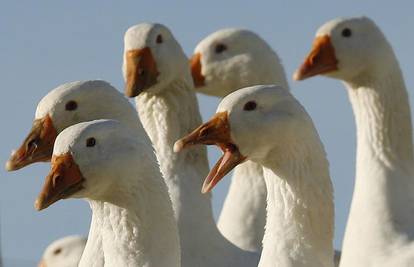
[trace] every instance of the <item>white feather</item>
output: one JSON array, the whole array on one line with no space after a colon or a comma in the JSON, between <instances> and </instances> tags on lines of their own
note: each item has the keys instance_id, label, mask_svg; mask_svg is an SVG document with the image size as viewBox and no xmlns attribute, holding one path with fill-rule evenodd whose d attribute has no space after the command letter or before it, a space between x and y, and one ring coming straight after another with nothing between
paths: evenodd
<instances>
[{"instance_id":1,"label":"white feather","mask_svg":"<svg viewBox=\"0 0 414 267\"><path fill-rule=\"evenodd\" d=\"M199 92L214 96L223 97L232 92L244 87L262 84L278 84L284 88L289 89L284 69L278 56L262 38L253 32L248 30L232 28L227 28L215 32L206 37L195 47L194 54L200 54L201 73L205 78L204 85L194 88ZM218 222L218 228L225 237L241 248L252 251L261 251L262 243L266 218L266 187L263 177L262 165L248 161L235 168L231 183ZM220 54L215 51L216 45L224 45L227 49Z\"/></svg>"},{"instance_id":2,"label":"white feather","mask_svg":"<svg viewBox=\"0 0 414 267\"><path fill-rule=\"evenodd\" d=\"M305 110L295 98L285 89L272 85L247 87L232 93L223 99L216 112L227 112L232 139L242 154L251 160L263 166L267 192L267 215L266 228L263 241L263 248L259 266L264 267L276 266L315 267L332 267L334 258L333 241L334 219L333 190L325 151L311 119ZM255 101L258 107L254 110L244 110L242 106L251 101Z\"/></svg>"},{"instance_id":3,"label":"white feather","mask_svg":"<svg viewBox=\"0 0 414 267\"><path fill-rule=\"evenodd\" d=\"M132 49L150 48L155 60L159 74L156 84L139 95L136 99L136 106L141 120L155 148L158 160L171 197L179 229L182 254L182 265L187 267L220 266L254 266L258 261L258 255L244 251L232 244L221 235L216 226L212 213L210 194L201 195L200 191L203 179L208 175L208 164L206 150L202 146L177 153L173 152L174 142L189 132L201 123L201 119L191 77L187 59L182 49L171 33L164 25L152 24L150 31L147 24L140 24L130 28L126 33L125 52ZM160 33L165 41L161 44L154 43L156 38Z\"/></svg>"}]
</instances>

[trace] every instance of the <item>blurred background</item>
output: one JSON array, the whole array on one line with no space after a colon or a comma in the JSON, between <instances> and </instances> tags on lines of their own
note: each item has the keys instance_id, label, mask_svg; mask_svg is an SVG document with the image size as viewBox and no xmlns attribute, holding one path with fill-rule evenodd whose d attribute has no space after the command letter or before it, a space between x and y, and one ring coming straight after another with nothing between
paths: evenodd
<instances>
[{"instance_id":1,"label":"blurred background","mask_svg":"<svg viewBox=\"0 0 414 267\"><path fill-rule=\"evenodd\" d=\"M408 1L362 1L358 0L336 1L321 0L305 1L296 0L284 1L224 1L220 0L200 1L121 1L22 1L2 0L0 6L0 39L1 115L0 163L4 165L10 154L11 150L18 147L30 128L38 101L50 90L63 83L78 80L105 79L122 91L123 85L121 70L124 31L130 26L142 22L159 22L168 26L189 56L198 42L212 32L224 27L243 27L257 32L274 48L283 61L294 95L301 101L313 118L327 150L335 189L336 223L335 247L340 248L353 189L355 157L355 131L354 120L345 89L340 82L323 78L315 78L302 82L293 82L291 76L309 51L316 29L326 21L339 16L369 16L381 27L392 44L401 64L412 103L414 99L410 88L414 88L414 39L413 35L414 19L412 12L414 4ZM44 249L51 241L69 234L80 234L87 235L90 221L90 210L87 202L80 200L60 201L43 212L35 212L33 204L49 168L48 164L35 164L11 174L1 169L0 193L1 209L1 252L7 266L34 266L41 256ZM214 191L214 212L217 219L231 179L225 179ZM214 113L219 99L198 95L203 118L207 119ZM217 150L209 149L210 162L214 163L219 155Z\"/></svg>"}]
</instances>

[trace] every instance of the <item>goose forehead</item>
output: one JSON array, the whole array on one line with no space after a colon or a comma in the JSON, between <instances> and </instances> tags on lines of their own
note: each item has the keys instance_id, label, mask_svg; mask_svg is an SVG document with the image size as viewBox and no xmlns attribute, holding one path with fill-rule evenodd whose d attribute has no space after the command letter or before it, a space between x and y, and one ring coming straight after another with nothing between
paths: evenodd
<instances>
[{"instance_id":1,"label":"goose forehead","mask_svg":"<svg viewBox=\"0 0 414 267\"><path fill-rule=\"evenodd\" d=\"M141 23L130 27L126 32L124 38L125 50L137 49L141 49L148 46L148 42L154 33L170 33L167 27L163 25L155 23Z\"/></svg>"},{"instance_id":2,"label":"goose forehead","mask_svg":"<svg viewBox=\"0 0 414 267\"><path fill-rule=\"evenodd\" d=\"M246 88L240 89L231 93L224 98L222 100L219 104L217 110L217 112L222 112L226 111L229 112L239 103L246 98L251 95L251 91L250 93L252 87L250 87Z\"/></svg>"},{"instance_id":3,"label":"goose forehead","mask_svg":"<svg viewBox=\"0 0 414 267\"><path fill-rule=\"evenodd\" d=\"M319 28L317 31L316 36L330 35L335 28L339 25L346 21L346 19L344 18L337 18L327 22L320 27Z\"/></svg>"},{"instance_id":4,"label":"goose forehead","mask_svg":"<svg viewBox=\"0 0 414 267\"><path fill-rule=\"evenodd\" d=\"M54 146L53 155L58 156L70 152L76 146L77 142L81 141L87 138L92 137L98 138L108 136L115 137L115 136L124 134L127 130L119 121L113 120L97 120L86 122L79 123L71 126L67 128L60 133L56 139Z\"/></svg>"},{"instance_id":5,"label":"goose forehead","mask_svg":"<svg viewBox=\"0 0 414 267\"><path fill-rule=\"evenodd\" d=\"M375 25L375 23L370 19L366 17L354 17L348 18L340 17L327 22L321 26L318 30L316 34L316 36L330 35L333 31L339 27L344 27L345 25L349 26L358 27L370 27Z\"/></svg>"},{"instance_id":6,"label":"goose forehead","mask_svg":"<svg viewBox=\"0 0 414 267\"><path fill-rule=\"evenodd\" d=\"M195 46L194 52L201 52L207 49L214 43L219 40L221 40L225 38L229 35L229 30L231 29L223 29L219 30L210 34L199 42L196 47Z\"/></svg>"},{"instance_id":7,"label":"goose forehead","mask_svg":"<svg viewBox=\"0 0 414 267\"><path fill-rule=\"evenodd\" d=\"M199 52L208 51L211 46L222 42L228 43L235 44L240 47L253 47L249 45L252 42L264 42L258 35L251 31L245 29L235 28L227 28L225 29L219 30L211 34L198 43L194 51L195 53Z\"/></svg>"},{"instance_id":8,"label":"goose forehead","mask_svg":"<svg viewBox=\"0 0 414 267\"><path fill-rule=\"evenodd\" d=\"M109 97L112 99L116 94L121 95L112 85L105 81L99 80L92 80L88 81L78 81L67 83L61 85L49 92L46 96L42 98L38 105L36 109L35 118L37 119L42 118L48 114L54 111L55 107L59 104L71 100L76 100L84 98L88 96L93 96L93 99L105 98Z\"/></svg>"},{"instance_id":9,"label":"goose forehead","mask_svg":"<svg viewBox=\"0 0 414 267\"><path fill-rule=\"evenodd\" d=\"M236 91L230 94L223 99L220 103L217 109L217 112L221 112L226 111L230 112L236 105L242 104L246 101L254 100L268 103L275 104L281 100L292 97L289 91L280 86L276 85L257 85L255 86L247 87Z\"/></svg>"},{"instance_id":10,"label":"goose forehead","mask_svg":"<svg viewBox=\"0 0 414 267\"><path fill-rule=\"evenodd\" d=\"M70 94L84 82L78 81L74 82L72 82L63 84L50 91L47 95L42 98L38 104L36 111L35 117L36 119L44 117L46 115L53 110L54 107L62 101L66 96Z\"/></svg>"}]
</instances>

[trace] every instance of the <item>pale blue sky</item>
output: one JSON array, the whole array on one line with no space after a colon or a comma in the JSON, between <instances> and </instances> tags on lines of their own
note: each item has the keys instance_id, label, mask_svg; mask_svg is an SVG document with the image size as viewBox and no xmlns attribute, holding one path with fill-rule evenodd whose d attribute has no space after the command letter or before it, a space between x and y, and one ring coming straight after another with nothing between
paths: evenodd
<instances>
[{"instance_id":1,"label":"pale blue sky","mask_svg":"<svg viewBox=\"0 0 414 267\"><path fill-rule=\"evenodd\" d=\"M345 90L340 82L323 78L316 78L303 82L292 82L291 75L309 50L316 29L327 20L340 16L366 15L374 19L381 27L392 44L400 61L412 101L411 89L414 85L414 42L413 33L414 19L412 12L414 5L408 1L318 1L218 1L148 1L21 1L3 0L0 9L0 67L2 90L1 105L2 137L0 141L0 163L4 164L13 148L18 146L30 128L37 103L48 91L65 82L100 78L109 81L121 91L123 87L121 72L123 34L128 27L139 22L159 22L168 25L189 56L197 43L208 34L223 27L244 27L259 33L277 52L283 61L293 92L301 101L313 118L327 150L335 187L336 221L335 247L340 248L353 188L355 155L355 129L352 113ZM79 200L62 201L42 212L36 212L32 206L49 168L48 164L37 164L10 174L1 169L1 233L3 257L33 261L39 259L44 248L50 241L68 234L87 234L90 218L90 211L86 202ZM219 214L229 183L228 178L214 190L214 203L215 215ZM200 104L204 120L212 115L218 103L218 99L200 96ZM210 150L210 162L214 161L218 155L217 150Z\"/></svg>"}]
</instances>

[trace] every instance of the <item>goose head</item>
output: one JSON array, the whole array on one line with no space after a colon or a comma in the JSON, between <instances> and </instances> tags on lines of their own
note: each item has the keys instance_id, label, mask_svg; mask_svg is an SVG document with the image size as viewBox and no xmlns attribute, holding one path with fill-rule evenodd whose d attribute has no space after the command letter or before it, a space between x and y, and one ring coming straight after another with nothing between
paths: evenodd
<instances>
[{"instance_id":1,"label":"goose head","mask_svg":"<svg viewBox=\"0 0 414 267\"><path fill-rule=\"evenodd\" d=\"M177 152L188 146L199 144L216 145L225 153L211 170L203 185L202 192L209 192L217 182L236 166L247 159L254 161L265 166L279 157L283 157L283 153L292 150L291 145L296 145L309 140L309 134L314 132L313 124L306 112L297 100L285 89L279 86L271 85L260 85L241 89L232 93L223 99L219 105L216 113L211 120L197 128L187 136L177 141L173 149Z\"/></svg>"},{"instance_id":2,"label":"goose head","mask_svg":"<svg viewBox=\"0 0 414 267\"><path fill-rule=\"evenodd\" d=\"M41 260L38 265L38 267L77 267L81 257L87 240L83 237L79 236L68 236L57 240L51 243L45 250Z\"/></svg>"},{"instance_id":3,"label":"goose head","mask_svg":"<svg viewBox=\"0 0 414 267\"><path fill-rule=\"evenodd\" d=\"M279 58L269 45L259 36L255 33L249 30L233 28L229 28L220 30L209 35L198 44L190 61L192 75L196 90L205 94L214 96L223 97L236 90L245 87L260 84L280 84L286 88L287 84L284 71Z\"/></svg>"},{"instance_id":4,"label":"goose head","mask_svg":"<svg viewBox=\"0 0 414 267\"><path fill-rule=\"evenodd\" d=\"M46 178L43 188L35 203L35 209L41 210L62 199L71 198L87 198L93 200L111 202L117 194L117 189L123 190L124 195L130 186L130 178L136 179L143 171L148 170L148 163L156 162L155 156L150 145L139 140L139 134L115 120L96 120L81 123L68 127L58 135L54 146L50 172Z\"/></svg>"},{"instance_id":5,"label":"goose head","mask_svg":"<svg viewBox=\"0 0 414 267\"><path fill-rule=\"evenodd\" d=\"M368 75L371 73L377 73L383 67L394 61L392 49L382 32L371 19L364 17L358 17L354 18L340 18L327 22L318 29L311 51L299 69L294 73L294 80L302 80L317 75L322 75L346 81L352 81L363 75Z\"/></svg>"},{"instance_id":6,"label":"goose head","mask_svg":"<svg viewBox=\"0 0 414 267\"><path fill-rule=\"evenodd\" d=\"M131 27L126 31L124 38L123 72L125 83L125 94L129 97L134 97L145 91L154 93L158 93L170 83L188 71L188 61L181 47L168 28L160 24L146 23L142 23ZM188 79L191 79L188 73Z\"/></svg>"},{"instance_id":7,"label":"goose head","mask_svg":"<svg viewBox=\"0 0 414 267\"><path fill-rule=\"evenodd\" d=\"M77 123L97 119L115 119L125 122L129 122L135 125L138 121L136 111L124 96L107 82L98 80L80 81L67 83L60 86L49 92L39 103L36 110L35 117L32 128L20 147L12 154L6 165L7 171L17 170L35 162L49 161L51 157L54 142L58 134L64 129Z\"/></svg>"}]
</instances>

